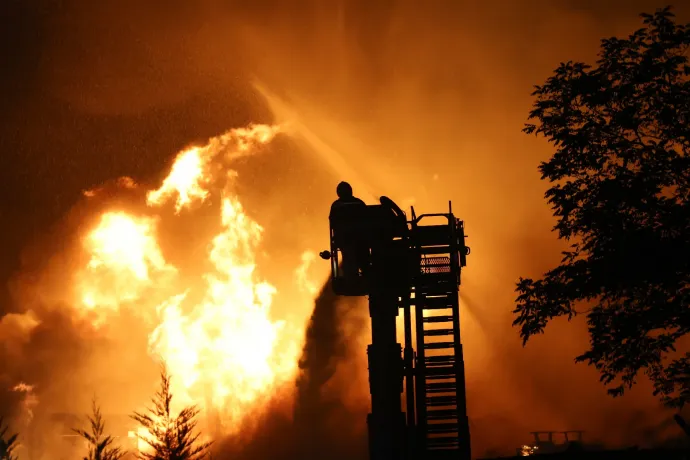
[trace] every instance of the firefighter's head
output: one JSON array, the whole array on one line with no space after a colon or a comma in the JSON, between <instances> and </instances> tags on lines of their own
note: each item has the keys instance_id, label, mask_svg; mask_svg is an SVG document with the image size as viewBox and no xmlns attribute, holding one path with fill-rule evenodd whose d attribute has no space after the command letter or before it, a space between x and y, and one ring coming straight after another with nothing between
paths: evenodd
<instances>
[{"instance_id":1,"label":"firefighter's head","mask_svg":"<svg viewBox=\"0 0 690 460\"><path fill-rule=\"evenodd\" d=\"M339 183L336 190L338 197L342 199L351 198L353 195L353 191L351 185L348 183L343 181Z\"/></svg>"}]
</instances>

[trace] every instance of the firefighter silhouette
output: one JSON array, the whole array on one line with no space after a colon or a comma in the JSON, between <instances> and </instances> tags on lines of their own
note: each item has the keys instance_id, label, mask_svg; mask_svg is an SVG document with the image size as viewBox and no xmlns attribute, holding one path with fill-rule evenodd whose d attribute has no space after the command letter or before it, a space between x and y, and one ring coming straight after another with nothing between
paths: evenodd
<instances>
[{"instance_id":1,"label":"firefighter silhouette","mask_svg":"<svg viewBox=\"0 0 690 460\"><path fill-rule=\"evenodd\" d=\"M346 182L340 182L336 189L338 199L333 202L329 215L336 245L340 250L342 257L342 267L344 278L353 280L361 276L366 276L369 263L369 248L367 244L363 225L365 220L366 204L360 199L354 196L351 185Z\"/></svg>"}]
</instances>

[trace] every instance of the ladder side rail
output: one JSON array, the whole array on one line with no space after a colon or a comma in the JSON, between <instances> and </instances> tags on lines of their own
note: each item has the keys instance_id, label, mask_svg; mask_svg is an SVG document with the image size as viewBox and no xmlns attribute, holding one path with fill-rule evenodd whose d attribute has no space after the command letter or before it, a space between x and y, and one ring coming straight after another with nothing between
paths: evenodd
<instances>
[{"instance_id":1,"label":"ladder side rail","mask_svg":"<svg viewBox=\"0 0 690 460\"><path fill-rule=\"evenodd\" d=\"M461 275L463 260L461 253L465 248L460 246L464 244L464 229L462 223L451 214L449 218L452 231L452 237L451 241L453 262L452 263L452 269L455 273L456 286L453 296L453 322L455 353L456 358L455 362L456 382L456 405L457 411L459 446L463 460L470 460L471 456L471 444L469 425L467 414L466 385L464 359L463 347L461 339L461 331L459 297L459 289L461 282Z\"/></svg>"},{"instance_id":2,"label":"ladder side rail","mask_svg":"<svg viewBox=\"0 0 690 460\"><path fill-rule=\"evenodd\" d=\"M338 274L337 272L338 260L338 249L335 241L335 237L334 232L332 226L329 225L330 244L331 262L332 279L336 278Z\"/></svg>"},{"instance_id":3,"label":"ladder side rail","mask_svg":"<svg viewBox=\"0 0 690 460\"><path fill-rule=\"evenodd\" d=\"M458 236L459 240L458 241L460 251L460 266L461 268L466 266L466 259L470 252L470 248L466 246L466 239L467 237L464 232L465 228L464 227L464 221L457 219L456 222L456 227L458 230Z\"/></svg>"},{"instance_id":4,"label":"ladder side rail","mask_svg":"<svg viewBox=\"0 0 690 460\"><path fill-rule=\"evenodd\" d=\"M415 394L416 402L417 432L416 446L418 452L422 452L426 450L426 436L428 428L428 417L426 405L427 394L426 387L426 374L425 351L423 333L423 311L424 295L417 292L415 294L417 302L415 309L415 325L417 340L417 353L415 367Z\"/></svg>"},{"instance_id":5,"label":"ladder side rail","mask_svg":"<svg viewBox=\"0 0 690 460\"><path fill-rule=\"evenodd\" d=\"M454 364L456 385L455 391L456 395L456 404L458 427L458 433L459 447L461 451L462 460L470 460L470 443L469 422L467 416L466 385L464 359L463 346L461 342L460 327L460 316L457 292L454 297L456 299L453 305L454 352L456 357Z\"/></svg>"},{"instance_id":6,"label":"ladder side rail","mask_svg":"<svg viewBox=\"0 0 690 460\"><path fill-rule=\"evenodd\" d=\"M405 372L406 411L407 418L407 422L409 433L414 433L416 424L415 391L414 374L415 376L414 353L412 343L411 307L410 296L409 292L401 298L403 303L404 336L405 344L404 354Z\"/></svg>"},{"instance_id":7,"label":"ladder side rail","mask_svg":"<svg viewBox=\"0 0 690 460\"><path fill-rule=\"evenodd\" d=\"M460 272L461 268L460 259L460 250L458 242L458 235L457 222L454 216L451 213L448 217L448 223L450 230L450 247L451 269L458 287L460 284Z\"/></svg>"},{"instance_id":8,"label":"ladder side rail","mask_svg":"<svg viewBox=\"0 0 690 460\"><path fill-rule=\"evenodd\" d=\"M425 359L423 309L425 303L425 299L419 284L420 280L422 258L416 236L416 232L418 227L417 220L413 220L411 224L411 247L410 254L414 259L412 283L414 285L415 297L414 301L415 305L415 324L417 355L415 366L415 387L417 427L417 431L416 448L419 453L426 451L427 418L426 403L426 370Z\"/></svg>"}]
</instances>

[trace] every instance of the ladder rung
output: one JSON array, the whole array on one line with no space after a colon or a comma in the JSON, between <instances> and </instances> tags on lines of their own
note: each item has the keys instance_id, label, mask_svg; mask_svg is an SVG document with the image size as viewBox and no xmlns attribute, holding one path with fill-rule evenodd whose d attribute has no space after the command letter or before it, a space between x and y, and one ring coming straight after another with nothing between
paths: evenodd
<instances>
[{"instance_id":1,"label":"ladder rung","mask_svg":"<svg viewBox=\"0 0 690 460\"><path fill-rule=\"evenodd\" d=\"M425 255L452 254L453 250L450 245L440 245L438 246L432 246L420 247L419 250L420 254Z\"/></svg>"},{"instance_id":2,"label":"ladder rung","mask_svg":"<svg viewBox=\"0 0 690 460\"><path fill-rule=\"evenodd\" d=\"M450 360L452 361L440 361L436 362L426 363L424 367L426 369L436 369L442 367L450 366L454 366L455 362L455 361Z\"/></svg>"},{"instance_id":3,"label":"ladder rung","mask_svg":"<svg viewBox=\"0 0 690 460\"><path fill-rule=\"evenodd\" d=\"M431 394L438 394L453 393L456 391L455 388L435 388L431 389L427 387L426 392L426 393Z\"/></svg>"},{"instance_id":4,"label":"ladder rung","mask_svg":"<svg viewBox=\"0 0 690 460\"><path fill-rule=\"evenodd\" d=\"M435 445L427 446L426 452L427 454L427 458L435 458L438 460L455 460L461 458L459 444L449 444L448 446L442 445Z\"/></svg>"},{"instance_id":5,"label":"ladder rung","mask_svg":"<svg viewBox=\"0 0 690 460\"><path fill-rule=\"evenodd\" d=\"M454 303L450 297L445 296L441 297L429 297L422 299L416 299L415 305L421 305L422 308L426 310L452 308L453 304Z\"/></svg>"},{"instance_id":6,"label":"ladder rung","mask_svg":"<svg viewBox=\"0 0 690 460\"><path fill-rule=\"evenodd\" d=\"M432 433L436 436L426 436L427 444L431 443L439 445L448 444L459 443L460 440L456 433L455 436L438 436L437 433Z\"/></svg>"},{"instance_id":7,"label":"ladder rung","mask_svg":"<svg viewBox=\"0 0 690 460\"><path fill-rule=\"evenodd\" d=\"M437 452L449 451L447 452L452 453L459 450L460 443L458 439L453 437L439 437L437 438L427 438L427 442L426 445L428 450ZM460 458L457 454L451 458ZM443 458L449 458L444 456Z\"/></svg>"},{"instance_id":8,"label":"ladder rung","mask_svg":"<svg viewBox=\"0 0 690 460\"><path fill-rule=\"evenodd\" d=\"M453 329L431 329L427 330L424 330L424 336L452 336L453 334Z\"/></svg>"},{"instance_id":9,"label":"ladder rung","mask_svg":"<svg viewBox=\"0 0 690 460\"><path fill-rule=\"evenodd\" d=\"M438 365L453 364L455 361L455 355L440 355L438 356L429 356L425 357L425 365L428 366Z\"/></svg>"},{"instance_id":10,"label":"ladder rung","mask_svg":"<svg viewBox=\"0 0 690 460\"><path fill-rule=\"evenodd\" d=\"M456 382L441 382L439 383L427 383L426 386L427 392L456 392Z\"/></svg>"},{"instance_id":11,"label":"ladder rung","mask_svg":"<svg viewBox=\"0 0 690 460\"><path fill-rule=\"evenodd\" d=\"M426 398L426 405L431 407L434 406L447 406L456 405L457 401L456 396L431 396Z\"/></svg>"},{"instance_id":12,"label":"ladder rung","mask_svg":"<svg viewBox=\"0 0 690 460\"><path fill-rule=\"evenodd\" d=\"M459 450L459 446L460 444L458 440L452 440L455 438L449 437L439 438L437 439L443 439L448 441L443 442L439 442L429 443L427 439L427 449L433 452L446 451L454 453ZM452 458L459 458L459 456L455 456ZM436 438L429 438L432 439L436 439Z\"/></svg>"},{"instance_id":13,"label":"ladder rung","mask_svg":"<svg viewBox=\"0 0 690 460\"><path fill-rule=\"evenodd\" d=\"M442 432L438 433L427 433L426 440L428 441L432 441L435 443L442 444L448 442L459 442L460 438L457 432L450 431L445 433ZM447 435L450 434L450 436Z\"/></svg>"},{"instance_id":14,"label":"ladder rung","mask_svg":"<svg viewBox=\"0 0 690 460\"><path fill-rule=\"evenodd\" d=\"M427 410L427 419L432 420L457 420L458 414L456 409L444 409L442 410Z\"/></svg>"},{"instance_id":15,"label":"ladder rung","mask_svg":"<svg viewBox=\"0 0 690 460\"><path fill-rule=\"evenodd\" d=\"M453 316L451 315L441 315L437 316L434 316L424 317L423 320L424 323L435 323L452 322L453 320Z\"/></svg>"},{"instance_id":16,"label":"ladder rung","mask_svg":"<svg viewBox=\"0 0 690 460\"><path fill-rule=\"evenodd\" d=\"M440 294L428 294L424 297L418 297L410 299L410 305L421 305L441 303L445 305L452 305L453 293L442 293Z\"/></svg>"},{"instance_id":17,"label":"ladder rung","mask_svg":"<svg viewBox=\"0 0 690 460\"><path fill-rule=\"evenodd\" d=\"M457 290L458 286L455 281L447 281L445 282L437 282L431 283L421 284L415 287L415 292L418 292L429 295L444 295L449 296L454 294L457 295Z\"/></svg>"},{"instance_id":18,"label":"ladder rung","mask_svg":"<svg viewBox=\"0 0 690 460\"><path fill-rule=\"evenodd\" d=\"M434 422L453 423L457 421L457 411L453 410L449 410L446 412L437 414L430 412L427 413L426 417L429 422ZM440 410L436 412L441 412Z\"/></svg>"},{"instance_id":19,"label":"ladder rung","mask_svg":"<svg viewBox=\"0 0 690 460\"><path fill-rule=\"evenodd\" d=\"M456 431L451 431L447 432L426 433L426 440L432 440L437 441L441 444L444 440L449 442L454 440L459 442L459 433Z\"/></svg>"},{"instance_id":20,"label":"ladder rung","mask_svg":"<svg viewBox=\"0 0 690 460\"><path fill-rule=\"evenodd\" d=\"M454 423L439 423L427 424L427 432L430 433L453 433L453 432L457 433L458 429L458 422Z\"/></svg>"},{"instance_id":21,"label":"ladder rung","mask_svg":"<svg viewBox=\"0 0 690 460\"><path fill-rule=\"evenodd\" d=\"M454 348L454 342L434 342L432 343L425 343L424 346L425 349L443 349Z\"/></svg>"},{"instance_id":22,"label":"ladder rung","mask_svg":"<svg viewBox=\"0 0 690 460\"><path fill-rule=\"evenodd\" d=\"M438 366L436 367L429 367L425 369L425 376L433 378L456 378L456 370L454 366Z\"/></svg>"}]
</instances>

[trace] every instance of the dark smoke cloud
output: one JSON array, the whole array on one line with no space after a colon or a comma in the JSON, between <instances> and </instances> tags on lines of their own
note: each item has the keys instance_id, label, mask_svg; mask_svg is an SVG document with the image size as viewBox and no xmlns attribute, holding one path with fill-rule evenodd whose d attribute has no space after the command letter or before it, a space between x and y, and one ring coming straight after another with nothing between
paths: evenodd
<instances>
[{"instance_id":1,"label":"dark smoke cloud","mask_svg":"<svg viewBox=\"0 0 690 460\"><path fill-rule=\"evenodd\" d=\"M362 310L366 311L364 304L356 299L341 298L333 295L330 281L324 284L314 304L314 309L308 324L305 343L300 361L300 372L294 391L293 411L287 413L280 409L280 402L276 403L276 410L269 410L258 424L259 428L249 441L233 438L222 444L218 454L222 458L235 458L243 460L258 460L268 458L283 460L311 458L349 459L367 457L367 446L365 417L368 407L349 404L343 396L348 386L358 384L366 369L346 365L363 352L352 339L346 326L355 324L364 329Z\"/></svg>"},{"instance_id":2,"label":"dark smoke cloud","mask_svg":"<svg viewBox=\"0 0 690 460\"><path fill-rule=\"evenodd\" d=\"M362 458L366 444L364 434L362 413L351 413L344 400L343 394L346 387L358 381L358 377L364 373L364 369L344 369L338 366L345 361L350 361L363 351L347 332L343 326L361 317L361 311L366 311L365 304L357 299L335 297L332 291L331 283L327 282L323 287L315 303L315 307L307 328L306 341L300 365L302 373L297 380L297 394L294 423L298 430L299 449L304 451L301 458L314 458L326 451L330 451L329 458ZM363 327L362 321L357 322Z\"/></svg>"}]
</instances>

